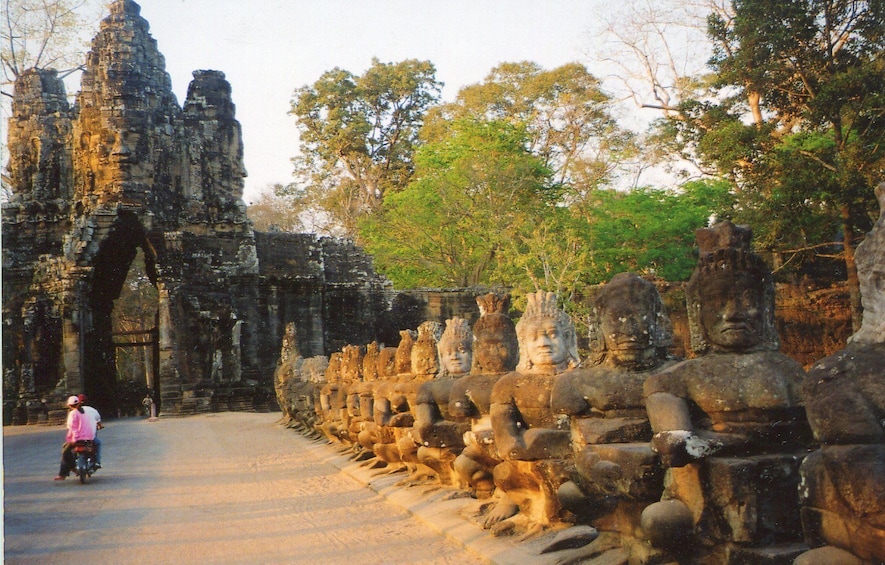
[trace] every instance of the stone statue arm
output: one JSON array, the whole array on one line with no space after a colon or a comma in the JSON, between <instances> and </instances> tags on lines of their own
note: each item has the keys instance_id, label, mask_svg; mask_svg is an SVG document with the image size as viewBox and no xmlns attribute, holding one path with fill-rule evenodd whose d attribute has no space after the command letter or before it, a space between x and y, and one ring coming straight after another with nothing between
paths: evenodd
<instances>
[{"instance_id":1,"label":"stone statue arm","mask_svg":"<svg viewBox=\"0 0 885 565\"><path fill-rule=\"evenodd\" d=\"M373 408L373 417L376 425L381 426L385 426L389 425L390 420L393 415L389 399L382 397L376 397Z\"/></svg>"},{"instance_id":2,"label":"stone statue arm","mask_svg":"<svg viewBox=\"0 0 885 565\"><path fill-rule=\"evenodd\" d=\"M590 406L586 396L583 392L580 382L571 375L562 375L555 383L551 392L551 409L554 414L578 415L583 414L589 410Z\"/></svg>"},{"instance_id":3,"label":"stone statue arm","mask_svg":"<svg viewBox=\"0 0 885 565\"><path fill-rule=\"evenodd\" d=\"M442 419L436 404L431 402L420 402L414 407L415 426L419 431L423 428L429 428Z\"/></svg>"},{"instance_id":4,"label":"stone statue arm","mask_svg":"<svg viewBox=\"0 0 885 565\"><path fill-rule=\"evenodd\" d=\"M325 392L321 392L319 396L320 405L321 409L324 413L328 412L331 408L331 398L329 394Z\"/></svg>"},{"instance_id":5,"label":"stone statue arm","mask_svg":"<svg viewBox=\"0 0 885 565\"><path fill-rule=\"evenodd\" d=\"M526 449L525 442L523 436L526 425L524 423L515 404L511 403L493 402L490 408L490 415L494 439L499 455L505 459L523 459Z\"/></svg>"},{"instance_id":6,"label":"stone statue arm","mask_svg":"<svg viewBox=\"0 0 885 565\"><path fill-rule=\"evenodd\" d=\"M692 422L688 402L683 398L668 392L654 392L646 397L646 407L653 432L652 449L659 454L664 465L670 467L682 467L695 460L703 458L741 441L741 437L730 434L717 434L713 432L697 431Z\"/></svg>"}]
</instances>

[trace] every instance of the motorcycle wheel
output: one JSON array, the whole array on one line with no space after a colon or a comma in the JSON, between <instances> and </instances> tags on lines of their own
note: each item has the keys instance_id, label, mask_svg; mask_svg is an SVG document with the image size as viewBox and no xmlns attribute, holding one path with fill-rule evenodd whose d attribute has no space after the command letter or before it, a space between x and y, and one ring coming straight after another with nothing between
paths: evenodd
<instances>
[{"instance_id":1,"label":"motorcycle wheel","mask_svg":"<svg viewBox=\"0 0 885 565\"><path fill-rule=\"evenodd\" d=\"M77 470L79 477L81 483L85 484L87 476L87 467L85 457L81 455L82 456L78 456L77 466Z\"/></svg>"}]
</instances>

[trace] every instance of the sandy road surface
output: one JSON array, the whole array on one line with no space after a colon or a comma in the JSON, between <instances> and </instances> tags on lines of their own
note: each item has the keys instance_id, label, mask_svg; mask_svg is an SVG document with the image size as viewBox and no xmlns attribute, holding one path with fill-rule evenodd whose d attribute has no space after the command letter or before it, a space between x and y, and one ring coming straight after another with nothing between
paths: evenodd
<instances>
[{"instance_id":1,"label":"sandy road surface","mask_svg":"<svg viewBox=\"0 0 885 565\"><path fill-rule=\"evenodd\" d=\"M143 419L111 420L102 432L104 467L84 486L73 477L54 483L64 431L62 427L5 427L3 433L5 562L9 564L123 564L127 563L176 564L281 564L285 563L338 564L469 564L485 562L477 555L458 546L329 463L330 447L313 442L276 424L279 414L225 413L183 418L165 418L150 423Z\"/></svg>"}]
</instances>

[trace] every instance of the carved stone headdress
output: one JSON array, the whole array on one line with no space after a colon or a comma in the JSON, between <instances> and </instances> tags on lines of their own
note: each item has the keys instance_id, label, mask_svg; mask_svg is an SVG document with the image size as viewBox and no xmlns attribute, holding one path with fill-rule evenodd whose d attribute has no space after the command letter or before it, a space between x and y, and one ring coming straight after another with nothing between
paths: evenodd
<instances>
[{"instance_id":1,"label":"carved stone headdress","mask_svg":"<svg viewBox=\"0 0 885 565\"><path fill-rule=\"evenodd\" d=\"M541 320L553 320L561 331L566 350L566 357L567 368L577 367L580 361L574 324L570 316L563 310L558 307L556 293L540 291L527 294L527 305L523 315L516 325L516 332L519 343L519 362L517 366L517 371L529 370L533 365L526 349L525 331L529 324Z\"/></svg>"},{"instance_id":2,"label":"carved stone headdress","mask_svg":"<svg viewBox=\"0 0 885 565\"><path fill-rule=\"evenodd\" d=\"M411 353L417 333L412 330L400 330L401 339L396 351L395 358L395 375L411 373Z\"/></svg>"},{"instance_id":3,"label":"carved stone headdress","mask_svg":"<svg viewBox=\"0 0 885 565\"><path fill-rule=\"evenodd\" d=\"M515 369L518 359L518 343L515 325L509 315L510 294L498 295L493 292L475 297L480 313L480 318L474 323L473 332L475 339L472 372L477 374L507 372ZM506 347L508 354L505 356L498 353L489 356L477 354L483 347L485 343L490 341L498 341Z\"/></svg>"},{"instance_id":4,"label":"carved stone headdress","mask_svg":"<svg viewBox=\"0 0 885 565\"><path fill-rule=\"evenodd\" d=\"M736 282L740 279L748 279L759 289L762 326L760 330L760 343L753 350L778 350L780 346L775 324L775 292L772 274L766 263L749 248L753 233L748 226L731 224L728 220L711 227L696 230L696 238L699 248L699 258L695 269L686 287L686 302L692 350L699 354L705 353L711 345L701 319L701 312L703 307L702 288L717 278L728 277Z\"/></svg>"},{"instance_id":5,"label":"carved stone headdress","mask_svg":"<svg viewBox=\"0 0 885 565\"><path fill-rule=\"evenodd\" d=\"M855 254L855 259L858 272L863 310L863 318L861 328L849 338L849 343L885 343L885 182L878 185L875 191L880 207L880 216L873 228L857 248Z\"/></svg>"},{"instance_id":6,"label":"carved stone headdress","mask_svg":"<svg viewBox=\"0 0 885 565\"><path fill-rule=\"evenodd\" d=\"M446 320L446 327L439 340L440 347L443 343L456 342L465 342L471 345L473 338L468 321L457 316L450 319Z\"/></svg>"},{"instance_id":7,"label":"carved stone headdress","mask_svg":"<svg viewBox=\"0 0 885 565\"><path fill-rule=\"evenodd\" d=\"M422 360L432 361L435 366L429 368L430 374L434 374L438 372L439 368L438 353L438 342L442 335L443 331L443 327L441 323L434 321L425 321L420 324L418 328L418 337L413 346L411 352L411 367L413 374Z\"/></svg>"}]
</instances>

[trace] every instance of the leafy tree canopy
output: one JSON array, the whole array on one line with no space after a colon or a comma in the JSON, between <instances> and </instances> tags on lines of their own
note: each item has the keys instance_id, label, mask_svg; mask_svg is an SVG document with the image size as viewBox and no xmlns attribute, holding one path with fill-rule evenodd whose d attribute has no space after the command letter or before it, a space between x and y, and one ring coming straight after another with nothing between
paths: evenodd
<instances>
[{"instance_id":1,"label":"leafy tree canopy","mask_svg":"<svg viewBox=\"0 0 885 565\"><path fill-rule=\"evenodd\" d=\"M555 191L550 182L550 170L526 149L527 134L524 129L505 122L462 119L451 124L448 137L421 146L416 157L417 168L414 180L404 190L388 194L384 200L383 213L376 217L369 217L360 225L360 234L367 250L375 256L377 266L400 287L421 286L467 286L500 282L498 265L503 259L500 253L508 238L516 234L531 215L536 221L550 200L555 198Z\"/></svg>"},{"instance_id":2,"label":"leafy tree canopy","mask_svg":"<svg viewBox=\"0 0 885 565\"><path fill-rule=\"evenodd\" d=\"M547 71L535 63L524 61L502 64L492 69L483 82L462 88L454 102L433 109L421 134L426 140L444 136L448 124L460 117L505 121L525 127L528 147L553 173L554 181L577 190L586 190L613 183L623 162L636 154L631 134L619 127L611 114L612 100L604 92L599 81L582 64L572 63Z\"/></svg>"},{"instance_id":3,"label":"leafy tree canopy","mask_svg":"<svg viewBox=\"0 0 885 565\"><path fill-rule=\"evenodd\" d=\"M407 185L413 172L413 157L418 131L428 108L437 102L442 84L435 79L435 67L428 61L408 60L397 63L383 63L373 58L371 67L361 76L336 68L326 72L315 83L295 90L290 113L296 117L300 132L301 154L294 159L296 182L281 192L293 196L326 213L330 224L338 226L345 235L355 235L359 218L377 211L386 193L398 190Z\"/></svg>"},{"instance_id":4,"label":"leafy tree canopy","mask_svg":"<svg viewBox=\"0 0 885 565\"><path fill-rule=\"evenodd\" d=\"M739 199L735 219L753 225L759 245L787 256L802 249L809 260L820 250L832 253L832 244L838 240L854 303L855 321L859 321L860 306L853 252L857 238L869 229L876 206L873 189L885 170L885 3L881 0L850 1L842 0L786 0L774 3L763 0L734 0L731 18L718 13L710 16L708 33L715 46L708 89L683 102L678 113L661 122L659 132L685 156L692 158L733 182Z\"/></svg>"}]
</instances>

